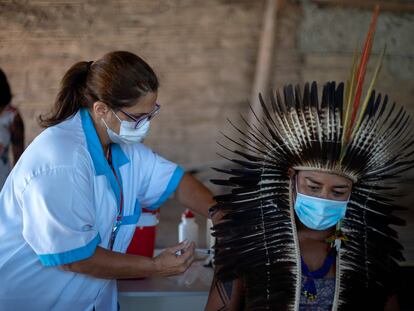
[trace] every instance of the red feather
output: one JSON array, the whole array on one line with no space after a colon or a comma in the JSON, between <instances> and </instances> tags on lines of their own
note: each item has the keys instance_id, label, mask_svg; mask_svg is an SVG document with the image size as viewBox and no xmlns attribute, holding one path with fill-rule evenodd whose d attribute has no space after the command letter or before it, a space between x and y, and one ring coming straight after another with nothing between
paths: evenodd
<instances>
[{"instance_id":1,"label":"red feather","mask_svg":"<svg viewBox=\"0 0 414 311\"><path fill-rule=\"evenodd\" d=\"M353 127L360 103L362 91L366 70L366 69L370 54L374 37L378 15L379 15L379 5L375 5L374 12L371 21L370 27L365 41L359 66L357 72L357 82L354 100L352 112L350 121L349 126L347 129L348 134L347 141L351 132L352 127Z\"/></svg>"}]
</instances>

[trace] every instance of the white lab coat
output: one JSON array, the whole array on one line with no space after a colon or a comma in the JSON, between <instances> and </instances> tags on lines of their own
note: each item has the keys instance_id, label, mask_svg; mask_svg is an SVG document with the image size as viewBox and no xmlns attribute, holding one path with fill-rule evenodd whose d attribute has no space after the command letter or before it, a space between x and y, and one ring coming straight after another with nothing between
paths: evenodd
<instances>
[{"instance_id":1,"label":"white lab coat","mask_svg":"<svg viewBox=\"0 0 414 311\"><path fill-rule=\"evenodd\" d=\"M117 296L116 281L100 279L81 274L60 270L58 266L91 257L97 246L108 248L112 229L118 213L120 194L118 185L105 157L91 118L87 110L83 108L72 118L43 131L26 150L9 176L0 195L0 310L93 310L117 310ZM113 246L114 251L125 252L132 238L142 207L155 210L175 191L184 173L181 168L156 154L142 144L130 145L112 144L113 165L121 179L124 197L123 218Z\"/></svg>"}]
</instances>

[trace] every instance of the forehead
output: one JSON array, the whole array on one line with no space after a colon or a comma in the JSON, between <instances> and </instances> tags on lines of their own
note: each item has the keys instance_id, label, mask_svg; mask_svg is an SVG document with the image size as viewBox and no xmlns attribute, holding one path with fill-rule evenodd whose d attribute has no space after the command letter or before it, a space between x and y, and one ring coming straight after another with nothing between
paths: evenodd
<instances>
[{"instance_id":1,"label":"forehead","mask_svg":"<svg viewBox=\"0 0 414 311\"><path fill-rule=\"evenodd\" d=\"M326 172L316 171L308 170L310 171L303 170L298 172L298 177L302 180L307 180L305 179L316 181L320 183L327 184L333 184L352 185L352 181L349 179L345 177L335 174Z\"/></svg>"},{"instance_id":2,"label":"forehead","mask_svg":"<svg viewBox=\"0 0 414 311\"><path fill-rule=\"evenodd\" d=\"M154 108L156 103L157 97L157 92L149 92L140 98L133 106L121 108L125 111L132 114L136 114L147 113L151 112Z\"/></svg>"}]
</instances>

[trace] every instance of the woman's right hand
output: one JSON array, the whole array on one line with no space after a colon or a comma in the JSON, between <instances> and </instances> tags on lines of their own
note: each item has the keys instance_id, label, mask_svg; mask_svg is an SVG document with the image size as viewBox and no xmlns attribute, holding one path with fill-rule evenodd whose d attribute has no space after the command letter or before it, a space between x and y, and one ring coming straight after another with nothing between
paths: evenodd
<instances>
[{"instance_id":1,"label":"woman's right hand","mask_svg":"<svg viewBox=\"0 0 414 311\"><path fill-rule=\"evenodd\" d=\"M191 265L194 260L195 250L195 246L194 242L189 243L184 241L174 246L167 248L156 257L154 259L156 270L155 276L170 276L180 274L186 271Z\"/></svg>"}]
</instances>

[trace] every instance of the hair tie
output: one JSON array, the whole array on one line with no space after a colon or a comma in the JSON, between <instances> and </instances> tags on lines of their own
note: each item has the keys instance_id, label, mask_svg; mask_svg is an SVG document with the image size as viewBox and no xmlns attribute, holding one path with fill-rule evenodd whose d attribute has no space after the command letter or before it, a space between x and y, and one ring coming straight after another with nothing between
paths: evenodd
<instances>
[{"instance_id":1,"label":"hair tie","mask_svg":"<svg viewBox=\"0 0 414 311\"><path fill-rule=\"evenodd\" d=\"M87 68L89 72L94 61L88 61L87 64Z\"/></svg>"}]
</instances>

